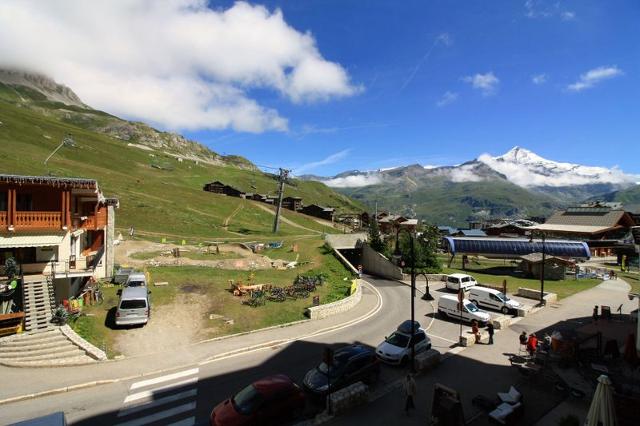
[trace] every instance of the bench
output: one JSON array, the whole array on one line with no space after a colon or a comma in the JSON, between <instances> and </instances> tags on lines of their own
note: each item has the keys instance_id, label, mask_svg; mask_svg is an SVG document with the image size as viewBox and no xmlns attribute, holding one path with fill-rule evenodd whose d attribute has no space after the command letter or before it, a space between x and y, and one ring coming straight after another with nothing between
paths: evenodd
<instances>
[{"instance_id":1,"label":"bench","mask_svg":"<svg viewBox=\"0 0 640 426\"><path fill-rule=\"evenodd\" d=\"M4 314L0 316L0 337L8 335L22 332L23 327L23 323L25 315L24 312L17 312L19 313Z\"/></svg>"}]
</instances>

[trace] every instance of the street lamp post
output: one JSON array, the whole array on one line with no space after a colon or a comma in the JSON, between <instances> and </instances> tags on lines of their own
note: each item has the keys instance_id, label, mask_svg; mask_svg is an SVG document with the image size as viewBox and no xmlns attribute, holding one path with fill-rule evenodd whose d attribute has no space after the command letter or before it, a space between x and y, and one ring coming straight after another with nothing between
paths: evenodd
<instances>
[{"instance_id":1,"label":"street lamp post","mask_svg":"<svg viewBox=\"0 0 640 426\"><path fill-rule=\"evenodd\" d=\"M415 372L415 337L414 339L415 331L415 300L416 286L415 257L415 237L413 233L405 229L404 230L409 235L410 241L411 265L411 296L411 334L410 344L411 348L411 364L410 368L412 372ZM400 255L399 242L400 227L398 227L396 242L396 255Z\"/></svg>"},{"instance_id":2,"label":"street lamp post","mask_svg":"<svg viewBox=\"0 0 640 426\"><path fill-rule=\"evenodd\" d=\"M541 288L540 293L540 303L539 301L540 306L544 306L546 302L544 298L544 282L545 272L546 250L546 237L544 233L540 233L541 243L542 247L542 260L540 272L540 284ZM530 242L534 242L533 239L534 235L532 232Z\"/></svg>"}]
</instances>

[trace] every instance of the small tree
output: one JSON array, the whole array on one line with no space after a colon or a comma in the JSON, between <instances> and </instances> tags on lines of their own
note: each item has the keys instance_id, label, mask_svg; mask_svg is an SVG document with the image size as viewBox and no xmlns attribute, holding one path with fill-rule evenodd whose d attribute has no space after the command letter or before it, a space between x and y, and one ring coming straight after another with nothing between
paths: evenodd
<instances>
[{"instance_id":1,"label":"small tree","mask_svg":"<svg viewBox=\"0 0 640 426\"><path fill-rule=\"evenodd\" d=\"M439 234L436 227L431 226L424 226L417 234L414 238L415 268L417 273L437 273L441 271L441 266L436 256L437 244ZM400 232L399 248L405 264L405 268L410 268L414 261L411 248L411 236L404 232Z\"/></svg>"},{"instance_id":2,"label":"small tree","mask_svg":"<svg viewBox=\"0 0 640 426\"><path fill-rule=\"evenodd\" d=\"M386 250L386 245L382 239L379 229L377 221L374 217L369 226L369 244L373 249L379 253L384 253Z\"/></svg>"}]
</instances>

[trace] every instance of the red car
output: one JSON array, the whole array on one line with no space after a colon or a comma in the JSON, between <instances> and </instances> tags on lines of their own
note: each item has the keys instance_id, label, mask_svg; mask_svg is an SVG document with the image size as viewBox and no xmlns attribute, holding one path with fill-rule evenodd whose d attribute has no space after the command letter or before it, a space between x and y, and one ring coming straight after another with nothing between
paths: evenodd
<instances>
[{"instance_id":1,"label":"red car","mask_svg":"<svg viewBox=\"0 0 640 426\"><path fill-rule=\"evenodd\" d=\"M305 406L305 396L302 390L286 375L274 375L259 380L244 388L234 396L217 405L213 410L210 416L210 426L278 425L293 419L303 413Z\"/></svg>"}]
</instances>

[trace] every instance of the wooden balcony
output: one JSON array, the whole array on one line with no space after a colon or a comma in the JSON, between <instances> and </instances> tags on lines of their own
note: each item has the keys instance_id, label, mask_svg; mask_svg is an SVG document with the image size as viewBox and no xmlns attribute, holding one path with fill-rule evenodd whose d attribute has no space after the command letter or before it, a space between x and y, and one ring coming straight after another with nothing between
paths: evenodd
<instances>
[{"instance_id":1,"label":"wooden balcony","mask_svg":"<svg viewBox=\"0 0 640 426\"><path fill-rule=\"evenodd\" d=\"M0 211L0 227L7 227L8 225L8 212L4 211Z\"/></svg>"},{"instance_id":2,"label":"wooden balcony","mask_svg":"<svg viewBox=\"0 0 640 426\"><path fill-rule=\"evenodd\" d=\"M41 211L19 211L15 213L15 222L14 226L16 230L23 229L61 229L62 225L62 216L61 212Z\"/></svg>"}]
</instances>

